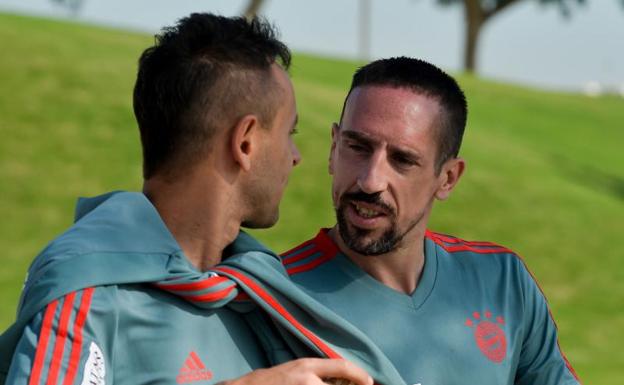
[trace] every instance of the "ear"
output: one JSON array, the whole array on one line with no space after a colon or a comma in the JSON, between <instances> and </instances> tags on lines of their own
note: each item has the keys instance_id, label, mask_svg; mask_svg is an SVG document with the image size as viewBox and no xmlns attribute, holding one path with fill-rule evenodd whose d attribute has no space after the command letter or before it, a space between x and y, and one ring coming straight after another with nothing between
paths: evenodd
<instances>
[{"instance_id":1,"label":"ear","mask_svg":"<svg viewBox=\"0 0 624 385\"><path fill-rule=\"evenodd\" d=\"M244 171L248 171L251 169L252 157L253 153L258 145L258 132L261 128L257 116L253 115L245 115L237 121L231 132L230 148L233 159Z\"/></svg>"},{"instance_id":2,"label":"ear","mask_svg":"<svg viewBox=\"0 0 624 385\"><path fill-rule=\"evenodd\" d=\"M435 194L436 199L441 200L446 200L450 195L452 190L454 189L463 173L466 165L464 160L458 157L447 161L442 167L439 178L440 178L440 186Z\"/></svg>"},{"instance_id":3,"label":"ear","mask_svg":"<svg viewBox=\"0 0 624 385\"><path fill-rule=\"evenodd\" d=\"M336 147L336 142L338 138L339 133L338 132L340 128L338 124L334 122L332 125L331 133L332 141L329 157L329 163L328 167L330 176L331 174L332 176L334 171L333 168L333 162L334 154Z\"/></svg>"}]
</instances>

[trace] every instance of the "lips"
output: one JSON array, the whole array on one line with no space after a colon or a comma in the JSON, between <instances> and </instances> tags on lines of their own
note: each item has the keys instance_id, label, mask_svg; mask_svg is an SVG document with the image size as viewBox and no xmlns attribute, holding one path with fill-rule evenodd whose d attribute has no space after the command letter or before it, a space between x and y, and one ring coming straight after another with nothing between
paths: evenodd
<instances>
[{"instance_id":1,"label":"lips","mask_svg":"<svg viewBox=\"0 0 624 385\"><path fill-rule=\"evenodd\" d=\"M373 218L381 215L385 215L385 214L375 208L367 207L359 203L357 203L353 202L352 204L355 210L358 214L359 215L365 218Z\"/></svg>"},{"instance_id":2,"label":"lips","mask_svg":"<svg viewBox=\"0 0 624 385\"><path fill-rule=\"evenodd\" d=\"M387 221L388 214L385 209L377 205L354 201L350 201L348 205L346 215L350 224L361 229L372 230L383 226Z\"/></svg>"}]
</instances>

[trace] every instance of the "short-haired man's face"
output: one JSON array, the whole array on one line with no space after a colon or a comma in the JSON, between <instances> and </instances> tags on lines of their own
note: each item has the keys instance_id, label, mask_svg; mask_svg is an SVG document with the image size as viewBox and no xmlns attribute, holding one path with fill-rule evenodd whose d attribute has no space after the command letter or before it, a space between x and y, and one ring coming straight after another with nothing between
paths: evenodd
<instances>
[{"instance_id":1,"label":"short-haired man's face","mask_svg":"<svg viewBox=\"0 0 624 385\"><path fill-rule=\"evenodd\" d=\"M337 216L340 236L347 247L361 255L377 255L386 253L400 246L403 238L415 229L424 230L436 194L442 183L442 177L436 173L435 166L437 147L435 131L440 107L436 100L407 89L382 86L355 87L348 98L340 127L334 125L330 164L330 172L333 176L332 194Z\"/></svg>"},{"instance_id":2,"label":"short-haired man's face","mask_svg":"<svg viewBox=\"0 0 624 385\"><path fill-rule=\"evenodd\" d=\"M286 72L277 65L272 66L272 75L275 80L276 86L280 88L276 111L271 127L266 127L260 131L261 137L258 150L259 155L255 164L248 192L252 212L249 218L243 222L243 226L254 228L265 228L274 225L279 217L279 205L291 171L301 160L300 154L293 140L293 136L298 118L293 86Z\"/></svg>"}]
</instances>

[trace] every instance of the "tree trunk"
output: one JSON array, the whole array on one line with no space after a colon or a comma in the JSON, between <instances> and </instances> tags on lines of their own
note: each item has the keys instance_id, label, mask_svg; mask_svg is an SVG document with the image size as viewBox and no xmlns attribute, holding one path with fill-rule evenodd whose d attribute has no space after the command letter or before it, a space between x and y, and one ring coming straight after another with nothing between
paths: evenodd
<instances>
[{"instance_id":1,"label":"tree trunk","mask_svg":"<svg viewBox=\"0 0 624 385\"><path fill-rule=\"evenodd\" d=\"M371 56L370 52L371 40L371 0L359 0L358 5L358 50L359 58L364 61L369 61Z\"/></svg>"},{"instance_id":2,"label":"tree trunk","mask_svg":"<svg viewBox=\"0 0 624 385\"><path fill-rule=\"evenodd\" d=\"M464 63L464 70L468 73L474 73L476 69L476 58L480 32L485 20L485 15L480 5L478 0L464 0L465 16L465 28Z\"/></svg>"},{"instance_id":3,"label":"tree trunk","mask_svg":"<svg viewBox=\"0 0 624 385\"><path fill-rule=\"evenodd\" d=\"M257 14L259 10L264 2L264 0L249 0L244 12L243 15L247 20L250 20L254 18Z\"/></svg>"}]
</instances>

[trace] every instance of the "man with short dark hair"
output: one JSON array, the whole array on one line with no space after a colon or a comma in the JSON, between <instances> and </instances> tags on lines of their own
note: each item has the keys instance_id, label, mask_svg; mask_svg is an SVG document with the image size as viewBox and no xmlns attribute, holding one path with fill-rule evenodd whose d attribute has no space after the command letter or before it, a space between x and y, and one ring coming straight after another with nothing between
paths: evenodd
<instances>
[{"instance_id":1,"label":"man with short dark hair","mask_svg":"<svg viewBox=\"0 0 624 385\"><path fill-rule=\"evenodd\" d=\"M342 357L281 306L265 283L287 281L278 257L240 230L240 226L269 227L277 221L279 203L291 169L299 163L301 157L292 140L298 118L292 85L286 72L291 58L287 47L275 38L272 28L264 22L194 13L166 31L141 56L134 94L134 108L141 135L144 160L144 192L115 192L78 202L75 225L50 243L33 262L21 297L17 322L0 337L0 384L130 384L214 383L240 377L232 384L320 384L324 378L345 378L359 385L373 384L367 373L345 360L301 359L267 369L255 370L293 357L277 338L273 351L264 352L259 340L272 342L275 329L299 343L304 356ZM250 308L250 298L272 318ZM227 263L214 267L227 257Z\"/></svg>"},{"instance_id":2,"label":"man with short dark hair","mask_svg":"<svg viewBox=\"0 0 624 385\"><path fill-rule=\"evenodd\" d=\"M408 384L524 384L578 384L578 379L559 348L556 328L543 294L519 257L507 248L488 242L469 242L458 238L429 231L427 225L434 201L447 199L463 173L466 163L458 154L466 122L467 108L464 94L454 80L436 67L421 60L399 57L372 62L356 71L338 124L333 125L329 169L333 179L332 194L338 224L330 229L322 229L316 237L283 254L283 262L292 279L309 294L359 328L384 352Z\"/></svg>"}]
</instances>

